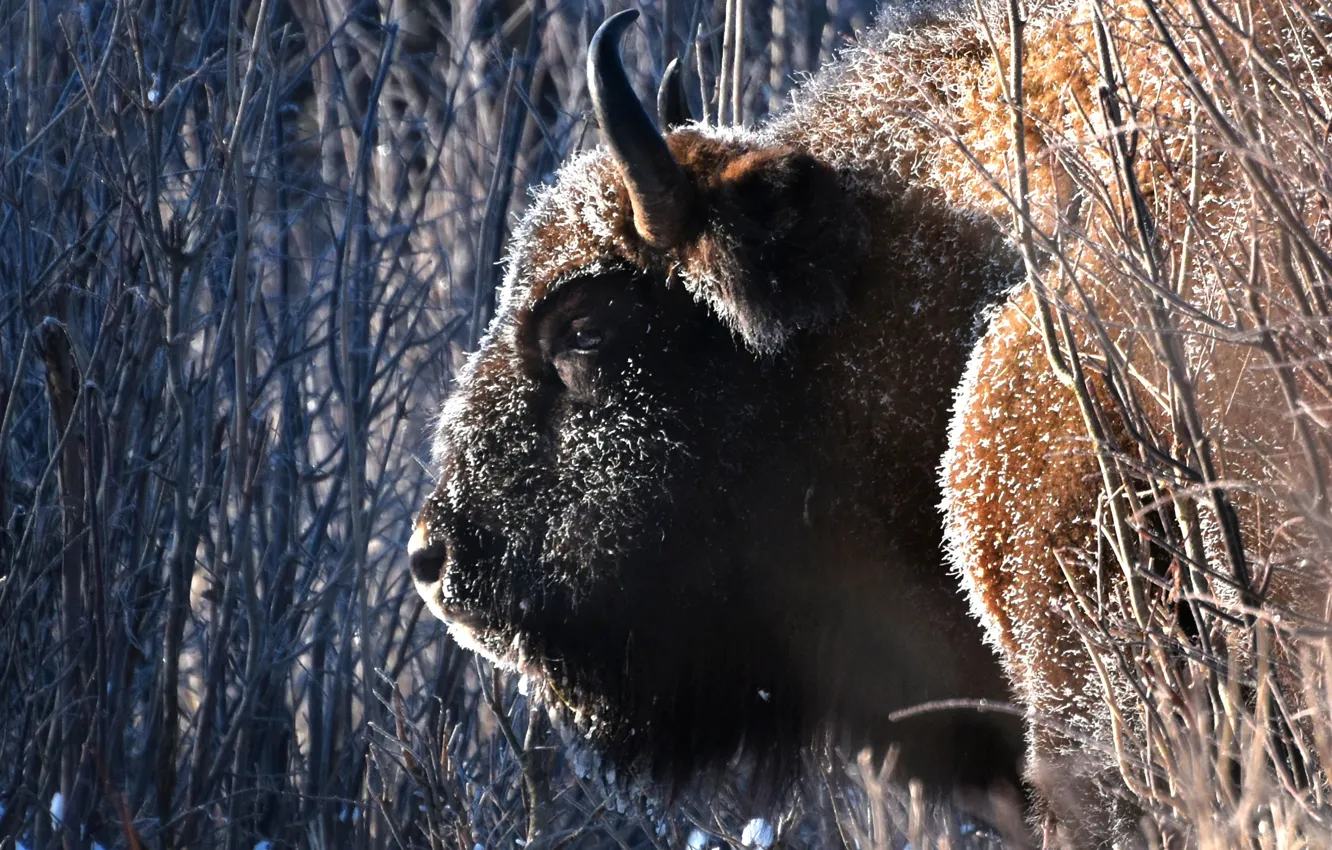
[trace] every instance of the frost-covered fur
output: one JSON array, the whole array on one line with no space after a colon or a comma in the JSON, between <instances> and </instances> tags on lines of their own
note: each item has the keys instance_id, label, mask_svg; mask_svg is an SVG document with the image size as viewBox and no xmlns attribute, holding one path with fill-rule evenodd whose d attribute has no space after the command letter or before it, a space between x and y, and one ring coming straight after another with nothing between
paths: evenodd
<instances>
[{"instance_id":1,"label":"frost-covered fur","mask_svg":"<svg viewBox=\"0 0 1332 850\"><path fill-rule=\"evenodd\" d=\"M1011 295L993 315L958 387L942 475L949 554L990 644L999 651L1019 699L1038 717L1029 730L1028 776L1049 809L1056 842L1074 847L1136 841L1137 825L1119 774L1106 683L1131 729L1138 716L1133 685L1111 656L1102 658L1106 681L1072 624L1080 614L1067 575L1094 597L1108 621L1132 622L1120 569L1096 535L1105 511L1104 480L1075 393L1055 379L1042 341L1035 295L1026 288ZM1254 573L1267 579L1268 604L1321 620L1328 596L1322 577L1300 563L1310 544L1310 533L1298 495L1310 493L1310 469L1295 447L1291 417L1271 362L1260 354L1235 305L1253 294L1252 227L1264 228L1228 143L1201 125L1197 103L1138 5L1107 2L1103 12L1117 55L1125 111L1135 130L1136 169L1156 238L1153 250L1182 308L1173 309L1166 339L1179 339L1219 477L1228 483ZM1087 363L1091 391L1100 402L1102 426L1131 459L1139 454L1100 375L1106 341L1123 355L1145 418L1137 426L1177 435L1157 328L1131 224L1110 154L1090 4L1063 3L1030 17L1024 87L1033 224L1044 233L1060 235L1070 267L1048 261L1040 270L1051 286L1066 290L1066 316ZM1011 114L980 22L965 18L883 36L849 55L843 68L799 99L788 126L829 114L841 115L828 157L857 162L886 149L888 165L912 185L934 188L952 205L1010 218L1013 210L1000 191L1009 187ZM1282 120L1268 117L1266 158L1281 152L1290 186L1322 185L1317 158L1282 140ZM1220 528L1203 497L1202 523L1209 561L1221 574L1196 592L1233 604L1237 591L1226 580ZM1263 296L1271 327L1298 329L1304 321L1294 295L1269 279ZM1308 33L1281 31L1260 19L1248 22L1267 56L1279 55ZM1281 231L1269 223L1256 261L1276 269ZM875 92L884 93L886 119L862 111ZM1181 567L1167 556L1159 566L1167 581L1179 581ZM1244 644L1220 633L1211 639L1239 657ZM1164 437L1164 449L1188 458L1188 449ZM1230 109L1248 109L1215 94ZM1235 56L1254 47L1231 44Z\"/></svg>"},{"instance_id":2,"label":"frost-covered fur","mask_svg":"<svg viewBox=\"0 0 1332 850\"><path fill-rule=\"evenodd\" d=\"M615 762L679 778L742 753L781 764L829 730L855 742L899 746L902 770L945 790L957 784L990 787L1016 775L1013 732L992 715L946 712L895 723L890 713L929 699L1008 697L992 651L997 651L1017 699L1043 719L1028 729L1028 777L1048 807L1060 842L1088 846L1132 833L1132 808L1116 803L1107 711L1088 652L1060 612L1070 601L1062 566L1092 578L1101 483L1074 396L1052 377L1014 251L1006 244L1010 117L981 24L969 13L927 7L882 29L794 94L792 106L758 131L684 127L667 140L695 190L688 235L672 248L654 249L635 233L627 192L612 159L601 149L576 157L535 201L513 241L497 318L445 406L437 446L442 482L421 516L422 535L448 552L440 573L420 572L420 590L456 636L501 662L537 675ZM1033 215L1037 227L1073 226L1113 246L1106 224L1056 150L1077 146L1081 168L1113 184L1111 163L1092 142L1102 137L1088 11L1065 3L1031 18L1026 79ZM1142 162L1149 177L1159 152L1180 152L1187 98L1163 60L1149 49L1121 57L1130 87L1157 93L1159 128ZM1271 382L1237 396L1242 371L1201 336L1189 341L1191 357L1215 365L1203 402L1220 434L1218 398L1260 412ZM1089 248L1081 258L1095 308L1125 342L1143 317L1096 276L1110 261ZM1251 440L1249 457L1273 457L1282 442L1260 416L1237 413L1225 420ZM593 354L570 352L563 339L589 315L606 337ZM1180 225L1166 185L1146 180L1163 234ZM1190 277L1190 298L1215 306L1206 274ZM1132 364L1150 378L1157 368L1143 343ZM1143 23L1121 8L1111 25L1129 31ZM958 575L989 648L956 592ZM936 505L943 499L950 574ZM1235 175L1217 169L1218 197Z\"/></svg>"},{"instance_id":3,"label":"frost-covered fur","mask_svg":"<svg viewBox=\"0 0 1332 850\"><path fill-rule=\"evenodd\" d=\"M995 229L885 175L832 168L795 136L693 127L672 133L668 142L695 189L691 233L671 250L653 250L634 232L628 199L612 160L600 149L574 159L535 201L513 242L497 317L443 409L437 448L442 482L421 515L422 539L448 551L442 569L415 564L422 593L463 643L541 679L615 762L652 774L682 778L745 753L771 778L786 773L802 749L830 733L855 744L897 745L902 775L919 777L942 793L959 786L1016 789L1020 732L1010 717L956 710L894 721L891 712L938 698L1008 699L999 665L980 640L942 560L935 469L944 447L949 400L977 331L979 309L1012 282L1017 265ZM563 349L566 329L592 315L606 339L592 354Z\"/></svg>"}]
</instances>

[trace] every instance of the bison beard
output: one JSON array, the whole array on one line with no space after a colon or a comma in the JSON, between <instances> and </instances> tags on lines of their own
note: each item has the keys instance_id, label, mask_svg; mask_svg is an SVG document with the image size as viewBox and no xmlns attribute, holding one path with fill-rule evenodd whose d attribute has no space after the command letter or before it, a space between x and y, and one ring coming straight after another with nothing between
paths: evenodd
<instances>
[{"instance_id":1,"label":"bison beard","mask_svg":"<svg viewBox=\"0 0 1332 850\"><path fill-rule=\"evenodd\" d=\"M1004 678L943 561L936 468L945 448L950 401L985 306L1015 279L1016 262L996 230L903 187L882 170L833 169L799 139L691 126L661 138L633 99L605 39L627 23L617 15L593 42L594 99L613 145L577 157L536 200L514 239L496 317L445 406L437 433L441 482L421 514L410 563L419 590L461 643L541 680L615 764L676 783L744 755L767 777L790 775L802 749L826 736L852 744L897 747L899 776L921 779L941 793L960 787L1017 789L1021 731L1014 717L966 710L928 712L894 722L893 712L936 699L1009 700ZM643 176L668 159L679 173ZM633 147L658 145L636 162Z\"/></svg>"}]
</instances>

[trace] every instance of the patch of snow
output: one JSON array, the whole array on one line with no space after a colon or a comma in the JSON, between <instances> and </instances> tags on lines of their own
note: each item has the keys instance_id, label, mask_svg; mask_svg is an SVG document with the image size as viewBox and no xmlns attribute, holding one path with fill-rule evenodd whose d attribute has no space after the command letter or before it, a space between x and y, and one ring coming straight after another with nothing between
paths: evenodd
<instances>
[{"instance_id":1,"label":"patch of snow","mask_svg":"<svg viewBox=\"0 0 1332 850\"><path fill-rule=\"evenodd\" d=\"M574 774L580 779L586 780L599 768L600 762L599 758L585 747L580 747L574 752L573 761Z\"/></svg>"},{"instance_id":2,"label":"patch of snow","mask_svg":"<svg viewBox=\"0 0 1332 850\"><path fill-rule=\"evenodd\" d=\"M272 846L271 842L267 840L263 840L254 845L254 850L271 850Z\"/></svg>"},{"instance_id":3,"label":"patch of snow","mask_svg":"<svg viewBox=\"0 0 1332 850\"><path fill-rule=\"evenodd\" d=\"M758 848L762 850L767 850L773 845L775 838L773 827L765 820L761 818L755 818L746 823L741 838L743 846Z\"/></svg>"},{"instance_id":4,"label":"patch of snow","mask_svg":"<svg viewBox=\"0 0 1332 850\"><path fill-rule=\"evenodd\" d=\"M696 828L691 831L687 840L686 846L687 850L706 850L708 841L710 837L708 834L700 829Z\"/></svg>"},{"instance_id":5,"label":"patch of snow","mask_svg":"<svg viewBox=\"0 0 1332 850\"><path fill-rule=\"evenodd\" d=\"M53 828L59 829L64 819L65 805L65 801L62 793L56 792L52 797L50 802L49 811L52 821Z\"/></svg>"}]
</instances>

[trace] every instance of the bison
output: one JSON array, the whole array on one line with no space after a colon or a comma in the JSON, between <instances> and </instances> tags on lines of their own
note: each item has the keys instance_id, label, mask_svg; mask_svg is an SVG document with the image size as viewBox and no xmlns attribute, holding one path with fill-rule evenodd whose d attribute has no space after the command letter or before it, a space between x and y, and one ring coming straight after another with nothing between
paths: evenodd
<instances>
[{"instance_id":1,"label":"bison","mask_svg":"<svg viewBox=\"0 0 1332 850\"><path fill-rule=\"evenodd\" d=\"M1087 440L1089 400L1125 409L1109 365L1079 383L1052 367L1045 289L1020 284L1057 262L1012 234L1013 103L986 20L945 7L893 20L793 94L792 105L759 128L720 128L676 119L666 107L660 131L631 89L617 50L635 11L609 17L590 42L589 94L605 145L574 157L534 199L512 241L495 317L445 403L438 426L439 485L422 510L408 554L417 589L461 644L540 680L613 763L674 782L745 756L770 775L789 771L809 744L827 739L896 748L898 773L937 791L1034 788L1054 842L1083 847L1133 833L1133 807L1116 802L1115 723L1101 695L1123 677L1097 660L1067 618L1081 581L1134 586L1068 554L1098 551L1108 478L1103 453L1135 436L1133 415L1105 421L1100 448ZM1029 21L1024 137L1029 196L1052 200L1023 212L1021 232L1105 228L1112 209L1061 153L1060 139L1105 137L1117 95L1097 57L1107 26L1152 33L1149 14L1064 5ZM1123 369L1150 384L1159 350L1130 344L1138 308L1109 289L1107 271L1064 326L1065 341L1129 347ZM1170 186L1149 179L1181 152L1182 129L1127 167L1138 215L1157 215L1143 252L1169 242L1169 227L1207 227L1205 219L1169 220ZM1121 86L1157 87L1161 125L1192 114L1190 79L1148 48L1110 71ZM1213 553L1236 541L1235 504L1214 487L1214 519L1193 537ZM1218 367L1199 421L1237 398L1221 354ZM1239 165L1218 161L1196 198L1240 184ZM1184 556L1144 546L1143 569L1173 576ZM1032 714L1027 730L1008 713L983 709L1015 699ZM1274 379L1258 378L1250 409L1267 411ZM1087 156L1088 174L1113 175L1124 163ZM1076 268L1104 271L1112 261L1089 251ZM1200 271L1181 299L1216 284ZM1253 415L1250 437L1281 441ZM1199 641L1200 625L1183 618L1177 626Z\"/></svg>"}]
</instances>

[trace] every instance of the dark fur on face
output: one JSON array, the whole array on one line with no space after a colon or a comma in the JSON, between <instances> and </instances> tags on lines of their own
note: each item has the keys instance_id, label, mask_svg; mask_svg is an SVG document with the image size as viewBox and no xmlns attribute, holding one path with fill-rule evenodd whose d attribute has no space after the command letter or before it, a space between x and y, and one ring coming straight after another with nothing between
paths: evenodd
<instances>
[{"instance_id":1,"label":"dark fur on face","mask_svg":"<svg viewBox=\"0 0 1332 850\"><path fill-rule=\"evenodd\" d=\"M941 560L934 469L942 450L949 390L959 375L978 308L1012 269L998 238L918 197L883 185L869 191L793 145L683 130L669 137L670 148L695 188L687 237L670 250L653 249L637 236L625 189L607 156L593 151L566 166L557 185L538 198L515 240L498 316L445 407L438 436L441 483L423 512L418 533L436 560L413 561L420 591L459 639L503 664L539 676L615 763L679 779L745 752L765 764L784 763L831 726L857 741L900 744L906 772L943 785L1016 778L1016 728L956 715L892 724L887 713L927 699L1006 696L997 666L980 642ZM991 240L994 256L946 267L902 259L925 231ZM896 285L883 290L866 284L887 271ZM893 421L902 442L880 431Z\"/></svg>"}]
</instances>

